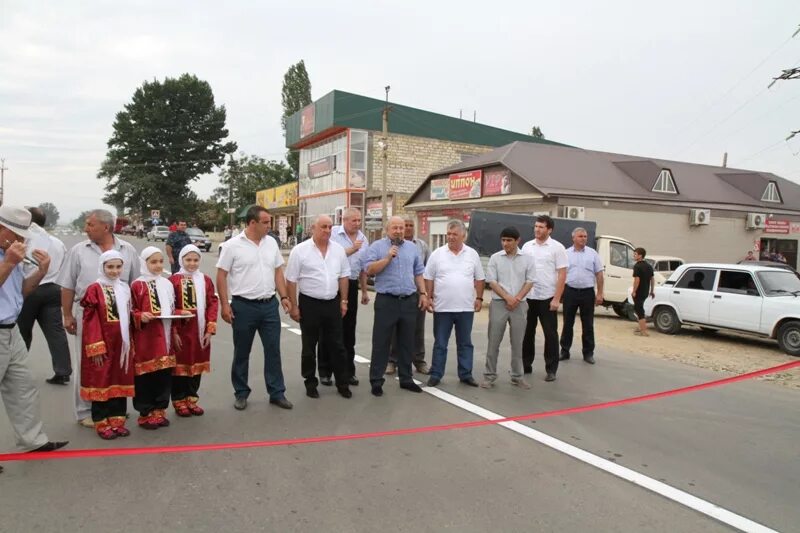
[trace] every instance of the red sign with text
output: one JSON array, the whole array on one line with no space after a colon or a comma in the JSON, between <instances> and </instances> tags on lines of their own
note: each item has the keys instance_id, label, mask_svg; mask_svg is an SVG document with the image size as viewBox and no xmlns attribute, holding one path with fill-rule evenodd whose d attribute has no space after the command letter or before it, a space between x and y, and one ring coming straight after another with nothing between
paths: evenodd
<instances>
[{"instance_id":1,"label":"red sign with text","mask_svg":"<svg viewBox=\"0 0 800 533\"><path fill-rule=\"evenodd\" d=\"M764 232L770 234L790 234L790 222L788 221L774 220L768 219L765 224Z\"/></svg>"},{"instance_id":2,"label":"red sign with text","mask_svg":"<svg viewBox=\"0 0 800 533\"><path fill-rule=\"evenodd\" d=\"M473 171L451 174L449 175L449 199L452 200L477 198L481 197L482 170L475 170Z\"/></svg>"}]
</instances>

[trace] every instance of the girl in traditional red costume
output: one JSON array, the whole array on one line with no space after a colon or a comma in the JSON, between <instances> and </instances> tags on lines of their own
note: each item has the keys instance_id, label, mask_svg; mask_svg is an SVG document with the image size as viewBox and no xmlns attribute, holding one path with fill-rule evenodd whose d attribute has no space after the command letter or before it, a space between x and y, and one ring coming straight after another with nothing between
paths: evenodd
<instances>
[{"instance_id":1,"label":"girl in traditional red costume","mask_svg":"<svg viewBox=\"0 0 800 533\"><path fill-rule=\"evenodd\" d=\"M171 350L171 320L159 317L174 315L174 292L171 283L162 275L164 259L161 250L151 246L144 249L140 255L142 262L141 270L143 274L131 284L133 320L134 325L133 336L136 352L134 360L135 385L134 408L139 412L138 425L144 429L153 430L170 425L165 413L170 401L172 370L175 366L175 357Z\"/></svg>"},{"instance_id":2,"label":"girl in traditional red costume","mask_svg":"<svg viewBox=\"0 0 800 533\"><path fill-rule=\"evenodd\" d=\"M179 417L201 416L205 412L198 405L198 393L202 374L210 372L210 339L216 332L216 323L218 311L218 300L212 280L198 270L201 258L201 251L195 245L186 245L181 250L179 256L180 272L169 277L174 289L176 309L176 314L184 314L187 310L193 317L173 321L172 328L173 335L172 344L176 359L176 365L173 372L171 393L174 407Z\"/></svg>"},{"instance_id":3,"label":"girl in traditional red costume","mask_svg":"<svg viewBox=\"0 0 800 533\"><path fill-rule=\"evenodd\" d=\"M129 435L129 430L125 427L127 406L127 397L134 397L134 378L133 351L130 333L130 288L119 279L123 268L123 257L114 249L100 255L100 277L90 285L80 303L83 308L83 321L80 395L83 399L92 402L91 411L96 431L101 438L108 440Z\"/></svg>"}]
</instances>

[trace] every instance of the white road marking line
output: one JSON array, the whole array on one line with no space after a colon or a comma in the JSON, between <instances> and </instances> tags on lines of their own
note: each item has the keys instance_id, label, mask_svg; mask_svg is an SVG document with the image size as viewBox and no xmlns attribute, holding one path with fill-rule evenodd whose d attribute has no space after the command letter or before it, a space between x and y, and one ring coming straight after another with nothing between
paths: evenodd
<instances>
[{"instance_id":1,"label":"white road marking line","mask_svg":"<svg viewBox=\"0 0 800 533\"><path fill-rule=\"evenodd\" d=\"M601 470L628 481L737 529L748 532L778 533L776 531L742 516L676 488L581 449L517 422L511 421L497 424L508 429ZM487 420L497 420L505 417L434 387L423 387L423 391L448 403Z\"/></svg>"},{"instance_id":2,"label":"white road marking line","mask_svg":"<svg viewBox=\"0 0 800 533\"><path fill-rule=\"evenodd\" d=\"M284 328L289 328L290 326L290 324L282 322L281 323L281 327Z\"/></svg>"},{"instance_id":3,"label":"white road marking line","mask_svg":"<svg viewBox=\"0 0 800 533\"><path fill-rule=\"evenodd\" d=\"M370 363L370 360L366 358L356 354L354 357L354 361L357 363L368 364Z\"/></svg>"},{"instance_id":4,"label":"white road marking line","mask_svg":"<svg viewBox=\"0 0 800 533\"><path fill-rule=\"evenodd\" d=\"M291 328L291 327L287 330L295 334L300 335L301 335L301 330L296 328Z\"/></svg>"}]
</instances>

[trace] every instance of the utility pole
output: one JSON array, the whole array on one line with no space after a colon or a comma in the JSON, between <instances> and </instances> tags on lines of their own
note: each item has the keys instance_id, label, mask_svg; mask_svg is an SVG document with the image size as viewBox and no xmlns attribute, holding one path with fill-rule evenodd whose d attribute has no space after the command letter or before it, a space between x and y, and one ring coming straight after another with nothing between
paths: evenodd
<instances>
[{"instance_id":1,"label":"utility pole","mask_svg":"<svg viewBox=\"0 0 800 533\"><path fill-rule=\"evenodd\" d=\"M382 118L383 118L382 138L383 146L382 145L383 158L382 191L382 224L385 225L387 221L387 181L388 159L388 131L389 109L388 97L390 86L386 85L385 88L386 95Z\"/></svg>"},{"instance_id":2,"label":"utility pole","mask_svg":"<svg viewBox=\"0 0 800 533\"><path fill-rule=\"evenodd\" d=\"M233 230L234 222L234 209L232 206L233 184L233 167L234 159L232 153L230 156L229 170L228 173L229 184L228 193L228 202L229 224L231 230Z\"/></svg>"},{"instance_id":3,"label":"utility pole","mask_svg":"<svg viewBox=\"0 0 800 533\"><path fill-rule=\"evenodd\" d=\"M4 171L9 169L4 166L5 159L0 159L0 206L3 205L4 195Z\"/></svg>"}]
</instances>

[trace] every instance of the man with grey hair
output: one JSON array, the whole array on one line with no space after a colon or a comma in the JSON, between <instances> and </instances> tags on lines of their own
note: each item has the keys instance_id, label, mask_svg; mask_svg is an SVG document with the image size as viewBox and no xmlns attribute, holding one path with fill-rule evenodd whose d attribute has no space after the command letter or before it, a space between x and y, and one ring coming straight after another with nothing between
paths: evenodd
<instances>
[{"instance_id":1,"label":"man with grey hair","mask_svg":"<svg viewBox=\"0 0 800 533\"><path fill-rule=\"evenodd\" d=\"M581 227L577 227L572 232L573 246L566 250L569 264L567 270L566 283L563 295L563 317L564 321L560 341L560 361L568 360L573 339L573 329L577 311L580 311L582 331L582 351L584 362L591 364L595 363L593 355L595 346L593 327L594 307L603 303L604 266L597 252L587 245L588 237L587 231Z\"/></svg>"},{"instance_id":2,"label":"man with grey hair","mask_svg":"<svg viewBox=\"0 0 800 533\"><path fill-rule=\"evenodd\" d=\"M450 334L455 328L458 360L458 375L460 382L470 386L479 386L472 375L473 363L473 347L471 336L474 314L482 309L485 277L480 258L475 250L464 244L467 229L461 220L452 220L447 224L446 245L438 248L432 253L424 273L426 289L431 299L428 310L433 312L434 342L430 375L427 386L435 386L439 384L444 375Z\"/></svg>"},{"instance_id":3,"label":"man with grey hair","mask_svg":"<svg viewBox=\"0 0 800 533\"><path fill-rule=\"evenodd\" d=\"M140 262L136 249L129 243L117 238L113 233L115 218L108 210L97 209L90 212L85 221L84 230L89 238L75 245L68 253L56 283L61 286L61 304L64 326L68 334L76 335L74 367L78 369L74 383L74 406L76 419L84 427L94 427L91 417L91 404L80 397L80 377L82 322L83 311L81 307L73 305L82 299L88 286L97 279L100 266L99 262L101 254L110 250L117 250L123 257L123 271L120 279L130 285L140 274Z\"/></svg>"}]
</instances>

